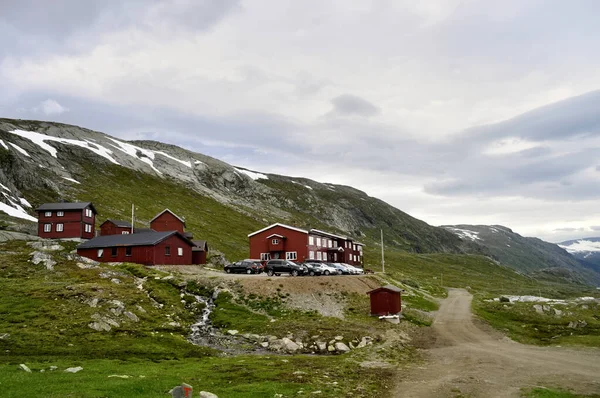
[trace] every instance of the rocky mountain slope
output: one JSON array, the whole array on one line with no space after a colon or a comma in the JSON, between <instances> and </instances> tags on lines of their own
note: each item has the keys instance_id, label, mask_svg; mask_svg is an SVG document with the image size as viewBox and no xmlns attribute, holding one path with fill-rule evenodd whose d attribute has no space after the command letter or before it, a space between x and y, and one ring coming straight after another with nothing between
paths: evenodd
<instances>
[{"instance_id":1,"label":"rocky mountain slope","mask_svg":"<svg viewBox=\"0 0 600 398\"><path fill-rule=\"evenodd\" d=\"M588 281L594 283L600 283L600 273L588 267L583 266L563 248L558 245L543 241L537 238L524 237L503 226L497 225L490 226L484 225L455 225L442 227L462 238L482 247L482 250L489 252L491 257L501 263L509 266L520 272L533 276L556 275L561 275L574 281Z\"/></svg>"},{"instance_id":2,"label":"rocky mountain slope","mask_svg":"<svg viewBox=\"0 0 600 398\"><path fill-rule=\"evenodd\" d=\"M198 233L214 237L213 246L229 257L243 255L247 233L274 222L283 222L305 228L314 227L348 235L369 244L378 241L380 228L384 231L386 245L412 252L480 253L480 248L441 228L433 227L381 201L351 187L321 183L307 179L259 173L232 166L219 160L174 146L152 141L125 142L102 133L74 126L48 122L0 119L0 210L13 216L33 220L33 208L47 200L92 200L100 209L100 220L110 217L127 218L133 201L139 209L140 215L151 218L152 213L167 207L186 218L196 217L191 223Z\"/></svg>"},{"instance_id":3,"label":"rocky mountain slope","mask_svg":"<svg viewBox=\"0 0 600 398\"><path fill-rule=\"evenodd\" d=\"M588 238L565 241L557 244L568 252L580 262L584 267L600 272L600 237L592 237Z\"/></svg>"}]
</instances>

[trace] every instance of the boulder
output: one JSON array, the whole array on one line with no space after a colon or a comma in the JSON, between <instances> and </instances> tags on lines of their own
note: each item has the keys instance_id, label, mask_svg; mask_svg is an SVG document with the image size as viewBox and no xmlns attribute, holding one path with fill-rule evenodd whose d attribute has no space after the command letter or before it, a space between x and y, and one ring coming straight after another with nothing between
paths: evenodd
<instances>
[{"instance_id":1,"label":"boulder","mask_svg":"<svg viewBox=\"0 0 600 398\"><path fill-rule=\"evenodd\" d=\"M540 314L544 314L543 306L538 304L534 305L533 304L533 308L536 312L536 313Z\"/></svg>"},{"instance_id":2,"label":"boulder","mask_svg":"<svg viewBox=\"0 0 600 398\"><path fill-rule=\"evenodd\" d=\"M345 344L341 342L337 342L335 345L335 350L341 353L345 353L350 351L350 348Z\"/></svg>"},{"instance_id":3,"label":"boulder","mask_svg":"<svg viewBox=\"0 0 600 398\"><path fill-rule=\"evenodd\" d=\"M111 330L111 326L107 323L103 321L100 320L100 321L93 322L87 325L91 328L97 331L109 331Z\"/></svg>"},{"instance_id":4,"label":"boulder","mask_svg":"<svg viewBox=\"0 0 600 398\"><path fill-rule=\"evenodd\" d=\"M237 330L228 330L227 333L228 334L232 336L236 335L240 332Z\"/></svg>"},{"instance_id":5,"label":"boulder","mask_svg":"<svg viewBox=\"0 0 600 398\"><path fill-rule=\"evenodd\" d=\"M64 373L65 372L72 373L76 373L82 370L83 370L83 368L79 366L65 369Z\"/></svg>"},{"instance_id":6,"label":"boulder","mask_svg":"<svg viewBox=\"0 0 600 398\"><path fill-rule=\"evenodd\" d=\"M19 367L21 369L28 373L32 373L31 369L24 364L20 364Z\"/></svg>"},{"instance_id":7,"label":"boulder","mask_svg":"<svg viewBox=\"0 0 600 398\"><path fill-rule=\"evenodd\" d=\"M260 346L264 348L268 348L269 346L269 342L263 342L259 344L261 345Z\"/></svg>"},{"instance_id":8,"label":"boulder","mask_svg":"<svg viewBox=\"0 0 600 398\"><path fill-rule=\"evenodd\" d=\"M327 343L318 341L317 340L316 344L320 352L321 351L326 351L327 349Z\"/></svg>"},{"instance_id":9,"label":"boulder","mask_svg":"<svg viewBox=\"0 0 600 398\"><path fill-rule=\"evenodd\" d=\"M335 352L336 350L336 348L332 345L328 345L327 348L328 352Z\"/></svg>"},{"instance_id":10,"label":"boulder","mask_svg":"<svg viewBox=\"0 0 600 398\"><path fill-rule=\"evenodd\" d=\"M281 340L284 349L289 352L295 352L301 348L298 344L286 337Z\"/></svg>"},{"instance_id":11,"label":"boulder","mask_svg":"<svg viewBox=\"0 0 600 398\"><path fill-rule=\"evenodd\" d=\"M138 322L139 320L139 318L133 313L129 311L125 311L124 314L125 316L134 322Z\"/></svg>"},{"instance_id":12,"label":"boulder","mask_svg":"<svg viewBox=\"0 0 600 398\"><path fill-rule=\"evenodd\" d=\"M345 338L344 337L340 335L341 336L336 336L335 339L337 341L341 341Z\"/></svg>"},{"instance_id":13,"label":"boulder","mask_svg":"<svg viewBox=\"0 0 600 398\"><path fill-rule=\"evenodd\" d=\"M56 261L53 260L51 255L47 253L37 251L30 254L32 255L32 259L31 260L33 264L38 265L39 263L43 263L48 270L53 270L53 266L56 265Z\"/></svg>"},{"instance_id":14,"label":"boulder","mask_svg":"<svg viewBox=\"0 0 600 398\"><path fill-rule=\"evenodd\" d=\"M217 398L219 397L215 394L210 392L205 391L201 391L200 394L200 398Z\"/></svg>"}]
</instances>

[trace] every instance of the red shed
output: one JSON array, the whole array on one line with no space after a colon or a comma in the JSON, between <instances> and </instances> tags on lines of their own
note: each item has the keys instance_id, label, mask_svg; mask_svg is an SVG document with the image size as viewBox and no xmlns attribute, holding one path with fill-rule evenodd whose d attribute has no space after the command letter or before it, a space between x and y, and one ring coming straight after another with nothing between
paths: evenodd
<instances>
[{"instance_id":1,"label":"red shed","mask_svg":"<svg viewBox=\"0 0 600 398\"><path fill-rule=\"evenodd\" d=\"M393 315L401 312L401 289L392 285L387 285L367 292L370 296L371 315Z\"/></svg>"},{"instance_id":2,"label":"red shed","mask_svg":"<svg viewBox=\"0 0 600 398\"><path fill-rule=\"evenodd\" d=\"M202 240L194 240L193 242L195 246L192 249L192 264L206 264L206 259L208 250L208 246L206 241Z\"/></svg>"},{"instance_id":3,"label":"red shed","mask_svg":"<svg viewBox=\"0 0 600 398\"><path fill-rule=\"evenodd\" d=\"M38 236L44 238L79 238L90 239L95 236L95 218L97 211L91 202L85 202L81 203L45 203L35 210L38 214Z\"/></svg>"},{"instance_id":4,"label":"red shed","mask_svg":"<svg viewBox=\"0 0 600 398\"><path fill-rule=\"evenodd\" d=\"M153 218L150 222L150 226L153 230L162 232L169 231L177 231L184 235L185 221L167 208Z\"/></svg>"},{"instance_id":5,"label":"red shed","mask_svg":"<svg viewBox=\"0 0 600 398\"><path fill-rule=\"evenodd\" d=\"M100 236L112 235L116 235L127 234L131 233L131 227L132 227L130 222L126 221L108 219L100 225Z\"/></svg>"},{"instance_id":6,"label":"red shed","mask_svg":"<svg viewBox=\"0 0 600 398\"><path fill-rule=\"evenodd\" d=\"M164 232L151 232L120 235L110 235L97 237L78 246L77 253L82 256L101 262L129 262L147 265L187 265L192 264L192 248L195 244L176 231L168 231Z\"/></svg>"}]
</instances>

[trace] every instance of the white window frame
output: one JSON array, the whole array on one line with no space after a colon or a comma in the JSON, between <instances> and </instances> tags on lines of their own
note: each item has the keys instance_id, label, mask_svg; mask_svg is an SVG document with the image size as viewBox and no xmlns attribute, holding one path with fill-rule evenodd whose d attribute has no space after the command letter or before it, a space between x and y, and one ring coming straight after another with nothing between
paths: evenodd
<instances>
[{"instance_id":1,"label":"white window frame","mask_svg":"<svg viewBox=\"0 0 600 398\"><path fill-rule=\"evenodd\" d=\"M314 238L313 236L309 236L309 245L314 245Z\"/></svg>"},{"instance_id":2,"label":"white window frame","mask_svg":"<svg viewBox=\"0 0 600 398\"><path fill-rule=\"evenodd\" d=\"M357 255L352 256L354 257L354 262L357 262Z\"/></svg>"},{"instance_id":3,"label":"white window frame","mask_svg":"<svg viewBox=\"0 0 600 398\"><path fill-rule=\"evenodd\" d=\"M278 245L279 243L279 239L274 238L271 243L273 244L271 245Z\"/></svg>"},{"instance_id":4,"label":"white window frame","mask_svg":"<svg viewBox=\"0 0 600 398\"><path fill-rule=\"evenodd\" d=\"M336 248L338 247L338 243L337 240L335 241L333 241L333 247Z\"/></svg>"},{"instance_id":5,"label":"white window frame","mask_svg":"<svg viewBox=\"0 0 600 398\"><path fill-rule=\"evenodd\" d=\"M64 232L64 224L60 223L57 223L55 229L56 232Z\"/></svg>"},{"instance_id":6,"label":"white window frame","mask_svg":"<svg viewBox=\"0 0 600 398\"><path fill-rule=\"evenodd\" d=\"M102 258L103 256L104 250L105 249L101 248L97 250L97 256L98 258Z\"/></svg>"},{"instance_id":7,"label":"white window frame","mask_svg":"<svg viewBox=\"0 0 600 398\"><path fill-rule=\"evenodd\" d=\"M321 247L321 239L322 238L318 237L316 239L316 245L317 247Z\"/></svg>"},{"instance_id":8,"label":"white window frame","mask_svg":"<svg viewBox=\"0 0 600 398\"><path fill-rule=\"evenodd\" d=\"M64 211L57 211L56 215L58 216L56 217L63 217L64 215Z\"/></svg>"},{"instance_id":9,"label":"white window frame","mask_svg":"<svg viewBox=\"0 0 600 398\"><path fill-rule=\"evenodd\" d=\"M261 253L260 255L260 259L263 261L269 261L270 259L270 253Z\"/></svg>"},{"instance_id":10,"label":"white window frame","mask_svg":"<svg viewBox=\"0 0 600 398\"><path fill-rule=\"evenodd\" d=\"M45 217L50 217L52 216L52 212L50 211L46 211L44 214Z\"/></svg>"},{"instance_id":11,"label":"white window frame","mask_svg":"<svg viewBox=\"0 0 600 398\"><path fill-rule=\"evenodd\" d=\"M92 231L92 225L90 224L83 224L85 225L84 229L86 233L91 233Z\"/></svg>"},{"instance_id":12,"label":"white window frame","mask_svg":"<svg viewBox=\"0 0 600 398\"><path fill-rule=\"evenodd\" d=\"M286 260L288 260L292 261L297 260L297 252L293 251L295 252L286 252Z\"/></svg>"},{"instance_id":13,"label":"white window frame","mask_svg":"<svg viewBox=\"0 0 600 398\"><path fill-rule=\"evenodd\" d=\"M46 223L48 224L44 224L44 232L49 233L47 232L52 232L52 224Z\"/></svg>"},{"instance_id":14,"label":"white window frame","mask_svg":"<svg viewBox=\"0 0 600 398\"><path fill-rule=\"evenodd\" d=\"M309 259L313 260L315 259L315 255L314 251L310 250L312 251L309 251Z\"/></svg>"},{"instance_id":15,"label":"white window frame","mask_svg":"<svg viewBox=\"0 0 600 398\"><path fill-rule=\"evenodd\" d=\"M85 210L85 216L91 218L93 215L93 213L91 209L87 208Z\"/></svg>"},{"instance_id":16,"label":"white window frame","mask_svg":"<svg viewBox=\"0 0 600 398\"><path fill-rule=\"evenodd\" d=\"M179 256L183 256L183 249L182 247L178 247L177 250L178 257Z\"/></svg>"},{"instance_id":17,"label":"white window frame","mask_svg":"<svg viewBox=\"0 0 600 398\"><path fill-rule=\"evenodd\" d=\"M322 256L322 252L318 251L317 252L317 260L321 260L323 259Z\"/></svg>"},{"instance_id":18,"label":"white window frame","mask_svg":"<svg viewBox=\"0 0 600 398\"><path fill-rule=\"evenodd\" d=\"M333 244L332 240L328 240L328 247L331 248L333 247Z\"/></svg>"}]
</instances>

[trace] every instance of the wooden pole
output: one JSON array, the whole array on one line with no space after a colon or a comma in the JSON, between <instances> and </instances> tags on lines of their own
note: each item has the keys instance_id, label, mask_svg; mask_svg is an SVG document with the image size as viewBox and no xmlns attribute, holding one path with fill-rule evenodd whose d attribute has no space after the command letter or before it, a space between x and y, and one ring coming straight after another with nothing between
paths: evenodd
<instances>
[{"instance_id":1,"label":"wooden pole","mask_svg":"<svg viewBox=\"0 0 600 398\"><path fill-rule=\"evenodd\" d=\"M384 251L383 234L382 229L380 230L381 234L381 249L382 267L382 272L385 273L385 268Z\"/></svg>"}]
</instances>

